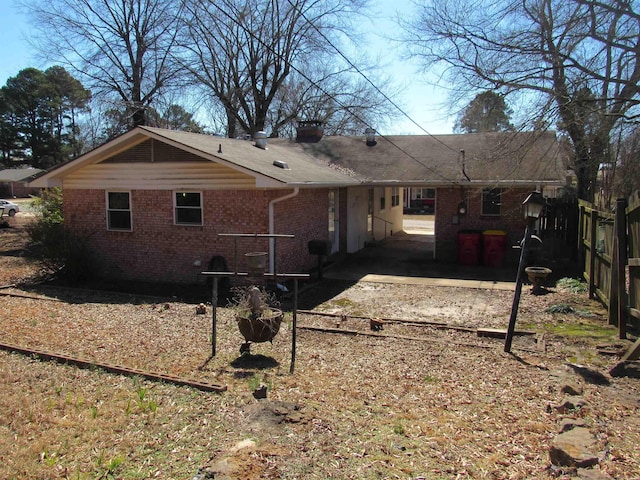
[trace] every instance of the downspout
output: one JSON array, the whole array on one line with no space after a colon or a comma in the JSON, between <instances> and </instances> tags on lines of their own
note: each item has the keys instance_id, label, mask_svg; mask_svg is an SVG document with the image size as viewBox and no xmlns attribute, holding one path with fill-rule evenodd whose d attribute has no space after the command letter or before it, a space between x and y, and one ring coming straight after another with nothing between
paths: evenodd
<instances>
[{"instance_id":1,"label":"downspout","mask_svg":"<svg viewBox=\"0 0 640 480\"><path fill-rule=\"evenodd\" d=\"M273 199L269 202L268 208L269 222L269 234L273 235L275 230L274 209L275 204L288 199L295 197L299 194L299 187L294 187L293 191L290 193L281 197ZM275 238L269 238L269 271L272 275L275 271Z\"/></svg>"}]
</instances>

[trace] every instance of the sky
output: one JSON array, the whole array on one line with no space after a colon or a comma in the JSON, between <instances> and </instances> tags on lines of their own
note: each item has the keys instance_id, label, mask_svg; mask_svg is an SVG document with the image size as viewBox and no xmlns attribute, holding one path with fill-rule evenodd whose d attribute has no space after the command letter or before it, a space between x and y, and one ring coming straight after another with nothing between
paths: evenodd
<instances>
[{"instance_id":1,"label":"sky","mask_svg":"<svg viewBox=\"0 0 640 480\"><path fill-rule=\"evenodd\" d=\"M399 3L397 0L370 0L372 13L366 26L369 31L363 46L366 55L372 58L381 58L386 66L384 72L389 74L397 86L394 90L402 92L399 96L392 96L392 92L383 92L407 114L409 118L402 114L389 127L378 129L381 134L388 135L421 134L452 134L452 126L455 118L447 113L443 106L446 99L444 89L428 84L424 79L424 74L418 72L418 66L400 58L399 54L391 48L388 41L376 35L380 32L392 35L397 29L392 20ZM16 75L21 70L28 67L45 69L50 66L38 59L28 40L30 36L30 27L25 16L21 14L13 0L0 0L0 86L4 85L7 79Z\"/></svg>"}]
</instances>

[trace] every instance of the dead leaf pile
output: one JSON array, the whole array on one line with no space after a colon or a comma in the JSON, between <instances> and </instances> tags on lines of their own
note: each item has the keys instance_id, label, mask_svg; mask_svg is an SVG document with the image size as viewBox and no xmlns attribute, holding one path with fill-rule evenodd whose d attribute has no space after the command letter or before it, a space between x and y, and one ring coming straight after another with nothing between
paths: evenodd
<instances>
[{"instance_id":1,"label":"dead leaf pile","mask_svg":"<svg viewBox=\"0 0 640 480\"><path fill-rule=\"evenodd\" d=\"M639 405L640 391L637 379L615 378L605 385L589 383L566 366L569 356L580 355L581 362L606 374L616 358L598 356L593 343L550 333L549 324L602 321L603 311L582 295L559 290L541 297L523 294L517 326L538 331L534 336L515 337L512 355L504 353L502 339L477 337L476 328L506 328L512 299L509 292L434 287L430 289L390 284L355 284L331 299L314 304L320 283L301 294L301 301L319 311L340 316L299 314L299 326L333 331L298 329L295 373L289 374L292 340L292 316L288 313L274 342L252 345L252 357L240 357L239 347L243 342L231 309L218 308L215 357L211 358L212 310L209 303L206 315L197 314L194 304L93 291L46 288L1 290L0 342L33 348L228 386L223 394L202 393L192 389L46 362L0 351L0 439L0 478L190 478L202 469L234 464L237 472L260 472L261 478L418 478L531 479L557 478L558 472L550 469L549 448L563 416L549 407L561 403L565 383L579 385L587 406L574 412L598 438L602 448L599 472L620 480L640 477ZM583 318L572 313L549 313L548 306L564 302L597 314ZM281 419L262 423L256 416L282 405L296 405ZM267 400L256 400L251 394L259 384L267 385ZM256 447L236 451L232 446L251 438ZM371 331L369 317L383 319L383 330Z\"/></svg>"}]
</instances>

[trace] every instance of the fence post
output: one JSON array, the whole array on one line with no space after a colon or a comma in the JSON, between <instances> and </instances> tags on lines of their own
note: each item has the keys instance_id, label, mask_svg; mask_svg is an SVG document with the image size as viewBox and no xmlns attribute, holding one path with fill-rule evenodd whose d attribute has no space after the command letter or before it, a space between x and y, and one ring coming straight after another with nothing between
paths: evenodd
<instances>
[{"instance_id":1,"label":"fence post","mask_svg":"<svg viewBox=\"0 0 640 480\"><path fill-rule=\"evenodd\" d=\"M626 211L627 203L625 198L620 198L616 200L615 234L617 251L617 316L619 335L619 339L626 339L626 325L627 321L626 308L627 304L626 285L626 268L628 255L627 248L627 216Z\"/></svg>"},{"instance_id":2,"label":"fence post","mask_svg":"<svg viewBox=\"0 0 640 480\"><path fill-rule=\"evenodd\" d=\"M584 225L586 213L585 206L580 202L578 202L579 208L578 217L577 250L577 259L578 263L581 267L581 271L585 272L587 267L585 264L585 238Z\"/></svg>"},{"instance_id":3,"label":"fence post","mask_svg":"<svg viewBox=\"0 0 640 480\"><path fill-rule=\"evenodd\" d=\"M618 220L617 213L612 238L612 249L611 256L610 275L608 289L608 324L618 326L619 324L619 314L618 316L620 295L619 282L620 273L619 258L619 243L617 235L617 226Z\"/></svg>"},{"instance_id":4,"label":"fence post","mask_svg":"<svg viewBox=\"0 0 640 480\"><path fill-rule=\"evenodd\" d=\"M597 226L598 212L592 208L590 210L590 222L591 222L589 235L590 251L590 258L588 276L589 274L589 298L596 298L596 282L595 275L596 253L597 231Z\"/></svg>"}]
</instances>

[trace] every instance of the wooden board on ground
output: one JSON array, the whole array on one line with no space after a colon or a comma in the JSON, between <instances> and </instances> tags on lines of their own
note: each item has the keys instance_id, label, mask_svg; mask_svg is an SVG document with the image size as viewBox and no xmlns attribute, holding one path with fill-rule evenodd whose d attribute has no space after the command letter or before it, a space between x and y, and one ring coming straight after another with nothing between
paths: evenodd
<instances>
[{"instance_id":1,"label":"wooden board on ground","mask_svg":"<svg viewBox=\"0 0 640 480\"><path fill-rule=\"evenodd\" d=\"M506 338L507 329L486 328L477 328L477 337L483 337L498 338L502 339ZM530 331L526 331L518 330L514 332L514 335L521 336L531 335L535 335L536 332Z\"/></svg>"},{"instance_id":2,"label":"wooden board on ground","mask_svg":"<svg viewBox=\"0 0 640 480\"><path fill-rule=\"evenodd\" d=\"M622 362L627 361L636 360L640 359L640 338L638 338L634 344L629 348L625 354L621 359Z\"/></svg>"}]
</instances>

